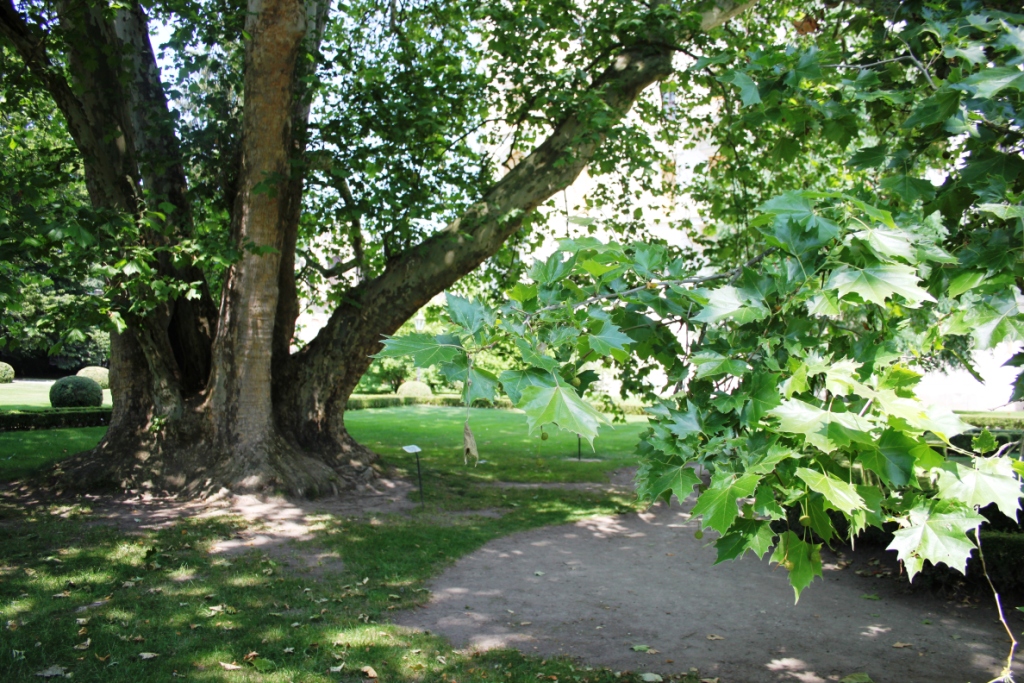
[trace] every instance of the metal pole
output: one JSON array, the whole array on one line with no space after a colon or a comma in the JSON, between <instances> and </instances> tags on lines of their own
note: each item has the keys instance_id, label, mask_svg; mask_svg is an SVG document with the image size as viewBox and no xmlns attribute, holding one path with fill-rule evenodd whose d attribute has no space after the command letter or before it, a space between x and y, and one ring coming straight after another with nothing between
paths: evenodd
<instances>
[{"instance_id":1,"label":"metal pole","mask_svg":"<svg viewBox=\"0 0 1024 683\"><path fill-rule=\"evenodd\" d=\"M420 458L418 453L416 453L417 470L419 487L421 500L421 507L425 507L423 487L421 466L420 463Z\"/></svg>"},{"instance_id":2,"label":"metal pole","mask_svg":"<svg viewBox=\"0 0 1024 683\"><path fill-rule=\"evenodd\" d=\"M581 437L582 436L578 435L578 462L581 462Z\"/></svg>"}]
</instances>

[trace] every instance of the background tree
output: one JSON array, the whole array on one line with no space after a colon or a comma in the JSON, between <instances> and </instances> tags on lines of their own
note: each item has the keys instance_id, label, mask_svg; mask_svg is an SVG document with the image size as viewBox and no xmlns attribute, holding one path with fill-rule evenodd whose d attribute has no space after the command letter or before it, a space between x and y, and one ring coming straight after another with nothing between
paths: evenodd
<instances>
[{"instance_id":1,"label":"background tree","mask_svg":"<svg viewBox=\"0 0 1024 683\"><path fill-rule=\"evenodd\" d=\"M634 150L648 136L622 119L647 87L670 74L677 45L699 45L746 6L728 0L683 7L626 3L530 3L514 6L455 2L351 3L333 16L326 2L287 0L253 0L246 5L173 2L150 10L174 26L170 47L178 78L164 83L149 38L149 19L141 4L73 3L5 0L0 6L6 84L38 103L37 118L49 127L59 120L45 110L55 106L78 156L91 211L68 202L60 210L80 214L73 237L51 229L41 196L11 214L3 248L46 263L76 263L105 277L102 311L112 325L111 386L116 402L110 430L98 448L65 468L75 485L147 485L195 491L219 487L283 490L309 494L334 490L371 477L373 454L352 441L343 427L344 404L381 342L432 297L496 254L506 274L520 270L514 251L501 256L502 245L535 239L535 209L573 181L586 166ZM328 278L333 315L315 339L294 354L291 348L302 278ZM329 268L315 262L317 245L327 243L347 257ZM489 144L507 135L511 152L503 174ZM16 291L18 274L7 269L6 293Z\"/></svg>"}]
</instances>

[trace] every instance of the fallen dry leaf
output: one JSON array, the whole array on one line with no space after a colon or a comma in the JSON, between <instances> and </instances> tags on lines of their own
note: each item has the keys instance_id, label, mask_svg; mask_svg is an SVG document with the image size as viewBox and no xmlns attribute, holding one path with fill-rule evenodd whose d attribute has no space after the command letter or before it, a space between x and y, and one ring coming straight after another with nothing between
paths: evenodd
<instances>
[{"instance_id":1,"label":"fallen dry leaf","mask_svg":"<svg viewBox=\"0 0 1024 683\"><path fill-rule=\"evenodd\" d=\"M249 662L258 657L259 653L255 651L251 651L243 657L243 661Z\"/></svg>"},{"instance_id":2,"label":"fallen dry leaf","mask_svg":"<svg viewBox=\"0 0 1024 683\"><path fill-rule=\"evenodd\" d=\"M360 669L363 674L365 674L367 678L374 679L378 678L377 672L370 666L365 666Z\"/></svg>"},{"instance_id":3,"label":"fallen dry leaf","mask_svg":"<svg viewBox=\"0 0 1024 683\"><path fill-rule=\"evenodd\" d=\"M718 640L722 640L726 639L723 636L715 634L709 634L707 637L708 640L714 641Z\"/></svg>"},{"instance_id":4,"label":"fallen dry leaf","mask_svg":"<svg viewBox=\"0 0 1024 683\"><path fill-rule=\"evenodd\" d=\"M106 655L101 657L98 653L94 653L95 658L99 661L101 662L105 662L109 659L111 655L109 654Z\"/></svg>"},{"instance_id":5,"label":"fallen dry leaf","mask_svg":"<svg viewBox=\"0 0 1024 683\"><path fill-rule=\"evenodd\" d=\"M91 645L91 638L87 638L86 640L81 643L74 646L74 650L87 650Z\"/></svg>"},{"instance_id":6,"label":"fallen dry leaf","mask_svg":"<svg viewBox=\"0 0 1024 683\"><path fill-rule=\"evenodd\" d=\"M85 626L89 623L90 619L91 618L76 618L75 623L76 621L76 625L81 626Z\"/></svg>"},{"instance_id":7,"label":"fallen dry leaf","mask_svg":"<svg viewBox=\"0 0 1024 683\"><path fill-rule=\"evenodd\" d=\"M234 670L241 670L242 666L232 663L219 662L220 666L225 670L233 671Z\"/></svg>"},{"instance_id":8,"label":"fallen dry leaf","mask_svg":"<svg viewBox=\"0 0 1024 683\"><path fill-rule=\"evenodd\" d=\"M333 667L329 667L329 672L332 673L339 673L345 668L345 664L344 662L338 666Z\"/></svg>"},{"instance_id":9,"label":"fallen dry leaf","mask_svg":"<svg viewBox=\"0 0 1024 683\"><path fill-rule=\"evenodd\" d=\"M294 647L287 647L283 649L283 653L288 654L294 653Z\"/></svg>"},{"instance_id":10,"label":"fallen dry leaf","mask_svg":"<svg viewBox=\"0 0 1024 683\"><path fill-rule=\"evenodd\" d=\"M662 683L663 679L660 675L653 673L643 673L639 676L644 683Z\"/></svg>"},{"instance_id":11,"label":"fallen dry leaf","mask_svg":"<svg viewBox=\"0 0 1024 683\"><path fill-rule=\"evenodd\" d=\"M36 672L35 676L45 678L64 677L65 673L65 669L58 665L54 665L42 671Z\"/></svg>"},{"instance_id":12,"label":"fallen dry leaf","mask_svg":"<svg viewBox=\"0 0 1024 683\"><path fill-rule=\"evenodd\" d=\"M146 652L142 652L137 656L142 660L149 660L157 658L159 655L158 653Z\"/></svg>"},{"instance_id":13,"label":"fallen dry leaf","mask_svg":"<svg viewBox=\"0 0 1024 683\"><path fill-rule=\"evenodd\" d=\"M912 647L912 644L908 643L898 642L893 644L892 648L908 648Z\"/></svg>"}]
</instances>

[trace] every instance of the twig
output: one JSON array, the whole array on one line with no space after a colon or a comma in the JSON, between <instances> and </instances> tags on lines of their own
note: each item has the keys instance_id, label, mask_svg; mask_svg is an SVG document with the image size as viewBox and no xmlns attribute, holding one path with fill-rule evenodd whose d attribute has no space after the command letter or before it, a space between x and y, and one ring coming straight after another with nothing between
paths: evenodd
<instances>
[{"instance_id":1,"label":"twig","mask_svg":"<svg viewBox=\"0 0 1024 683\"><path fill-rule=\"evenodd\" d=\"M847 64L843 63L820 65L824 68L849 69L863 69L884 64L909 60L912 58L905 56L889 59L863 64Z\"/></svg>"},{"instance_id":2,"label":"twig","mask_svg":"<svg viewBox=\"0 0 1024 683\"><path fill-rule=\"evenodd\" d=\"M1013 683L1012 670L1012 664L1017 643L1012 630L1006 622L999 594L991 580L987 568L982 549L980 526L975 527L975 538L984 575L993 594L999 618L1010 639L1011 644L1009 654L1007 658L1005 666L998 677L991 680L989 683Z\"/></svg>"}]
</instances>

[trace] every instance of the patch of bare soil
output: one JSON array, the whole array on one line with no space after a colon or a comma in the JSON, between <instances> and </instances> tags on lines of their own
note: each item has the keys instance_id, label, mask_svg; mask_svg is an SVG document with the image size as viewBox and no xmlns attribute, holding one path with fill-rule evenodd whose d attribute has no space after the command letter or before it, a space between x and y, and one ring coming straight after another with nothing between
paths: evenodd
<instances>
[{"instance_id":1,"label":"patch of bare soil","mask_svg":"<svg viewBox=\"0 0 1024 683\"><path fill-rule=\"evenodd\" d=\"M890 553L877 548L856 550L840 557L825 551L824 576L805 591L797 605L784 571L752 556L714 566L713 532L700 541L694 538L696 523L690 519L693 498L682 505L658 505L646 513L587 519L576 524L538 529L496 540L458 562L431 584L432 600L426 607L395 616L399 624L446 635L458 647L477 649L510 647L545 656L573 655L587 664L640 672L681 673L693 667L723 683L797 682L826 683L856 672L867 672L876 683L987 681L998 675L1010 646L990 601L950 602L925 591L911 590ZM1011 626L1018 632L1024 625L1016 612ZM1024 674L1020 663L1013 671Z\"/></svg>"}]
</instances>

